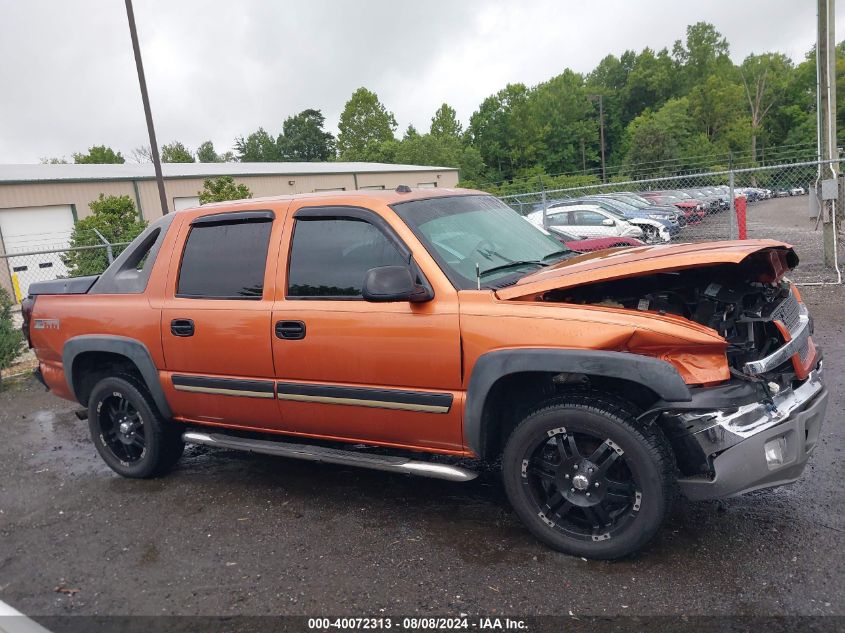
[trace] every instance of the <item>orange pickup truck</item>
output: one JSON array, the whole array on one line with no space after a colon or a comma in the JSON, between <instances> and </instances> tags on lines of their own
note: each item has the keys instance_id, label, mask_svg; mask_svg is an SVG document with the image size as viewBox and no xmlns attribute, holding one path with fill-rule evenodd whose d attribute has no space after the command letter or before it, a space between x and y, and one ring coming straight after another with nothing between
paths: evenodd
<instances>
[{"instance_id":1,"label":"orange pickup truck","mask_svg":"<svg viewBox=\"0 0 845 633\"><path fill-rule=\"evenodd\" d=\"M460 481L474 479L478 461L500 463L507 497L528 529L549 546L574 555L612 559L638 550L657 532L677 490L693 499L717 498L791 482L799 477L819 436L828 395L821 381L822 358L811 337L813 325L796 287L785 276L799 261L789 245L763 240L619 248L578 256L492 196L472 190L414 190L400 185L395 191L357 191L269 198L208 205L167 215L150 225L102 275L33 284L23 307L25 332L40 361L36 376L56 395L85 405L93 443L108 466L125 477L153 477L175 466L187 442Z\"/></svg>"}]
</instances>

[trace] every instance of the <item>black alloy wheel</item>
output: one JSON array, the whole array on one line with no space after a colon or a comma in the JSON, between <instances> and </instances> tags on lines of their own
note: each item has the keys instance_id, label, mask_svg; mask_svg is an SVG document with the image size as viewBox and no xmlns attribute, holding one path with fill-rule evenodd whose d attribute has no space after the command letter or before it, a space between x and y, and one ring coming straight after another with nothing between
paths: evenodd
<instances>
[{"instance_id":1,"label":"black alloy wheel","mask_svg":"<svg viewBox=\"0 0 845 633\"><path fill-rule=\"evenodd\" d=\"M674 496L676 467L670 446L657 426L637 423L635 407L600 390L573 390L539 405L516 426L506 443L502 457L502 472L507 496L519 517L532 533L549 546L569 554L598 559L610 559L629 555L639 550L657 533Z\"/></svg>"}]
</instances>

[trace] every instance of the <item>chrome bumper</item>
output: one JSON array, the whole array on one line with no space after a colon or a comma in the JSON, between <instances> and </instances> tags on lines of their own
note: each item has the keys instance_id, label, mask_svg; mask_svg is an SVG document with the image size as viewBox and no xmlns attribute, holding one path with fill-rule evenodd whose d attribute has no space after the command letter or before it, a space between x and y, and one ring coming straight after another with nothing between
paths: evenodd
<instances>
[{"instance_id":1,"label":"chrome bumper","mask_svg":"<svg viewBox=\"0 0 845 633\"><path fill-rule=\"evenodd\" d=\"M688 497L695 500L728 497L759 489L793 482L800 476L817 442L827 406L828 394L821 380L820 371L815 371L799 388L786 390L773 398L774 407L766 403L752 403L732 410L689 413L681 414L681 420L699 429L691 436L709 459L712 467L712 477L691 477L678 480L682 491Z\"/></svg>"}]
</instances>

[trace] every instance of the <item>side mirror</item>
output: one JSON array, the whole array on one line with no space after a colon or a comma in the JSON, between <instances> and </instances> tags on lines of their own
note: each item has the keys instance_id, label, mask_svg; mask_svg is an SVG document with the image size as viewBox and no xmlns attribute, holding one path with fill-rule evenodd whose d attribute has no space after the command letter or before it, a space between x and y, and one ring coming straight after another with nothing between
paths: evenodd
<instances>
[{"instance_id":1,"label":"side mirror","mask_svg":"<svg viewBox=\"0 0 845 633\"><path fill-rule=\"evenodd\" d=\"M431 294L428 289L416 283L413 275L409 268L402 266L385 266L369 269L365 275L362 291L362 296L366 301L375 302L399 302L403 301L416 302L423 302L432 299Z\"/></svg>"},{"instance_id":2,"label":"side mirror","mask_svg":"<svg viewBox=\"0 0 845 633\"><path fill-rule=\"evenodd\" d=\"M610 227L611 226L615 226L615 221L609 218L605 218L602 222L602 225Z\"/></svg>"}]
</instances>

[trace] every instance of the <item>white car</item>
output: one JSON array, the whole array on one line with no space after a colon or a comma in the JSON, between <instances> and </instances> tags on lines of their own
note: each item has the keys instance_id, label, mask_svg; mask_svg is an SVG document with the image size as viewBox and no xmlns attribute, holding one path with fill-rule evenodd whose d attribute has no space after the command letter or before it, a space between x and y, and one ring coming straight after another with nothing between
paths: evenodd
<instances>
[{"instance_id":1,"label":"white car","mask_svg":"<svg viewBox=\"0 0 845 633\"><path fill-rule=\"evenodd\" d=\"M629 237L640 238L644 235L642 229L593 205L584 204L564 207L552 207L547 210L547 216L548 230L554 232L558 226L563 233L573 234L581 238L604 237ZM543 228L543 209L529 213L526 219L536 226Z\"/></svg>"},{"instance_id":2,"label":"white car","mask_svg":"<svg viewBox=\"0 0 845 633\"><path fill-rule=\"evenodd\" d=\"M805 189L802 187L798 186L796 187L792 187L789 191L791 196L802 195L806 193Z\"/></svg>"}]
</instances>

